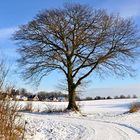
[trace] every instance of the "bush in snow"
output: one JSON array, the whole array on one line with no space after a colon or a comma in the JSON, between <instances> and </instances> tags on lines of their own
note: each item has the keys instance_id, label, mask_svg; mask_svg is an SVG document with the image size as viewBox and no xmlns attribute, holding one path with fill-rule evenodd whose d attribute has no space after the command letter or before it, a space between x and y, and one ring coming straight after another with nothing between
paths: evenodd
<instances>
[{"instance_id":1,"label":"bush in snow","mask_svg":"<svg viewBox=\"0 0 140 140\"><path fill-rule=\"evenodd\" d=\"M16 140L23 139L24 135L24 128L22 123L21 116L18 111L19 107L17 103L17 102L10 101L10 97L8 96L4 97L0 92L0 139L3 140Z\"/></svg>"},{"instance_id":2,"label":"bush in snow","mask_svg":"<svg viewBox=\"0 0 140 140\"><path fill-rule=\"evenodd\" d=\"M33 112L33 107L31 102L27 102L27 104L19 110L19 111L23 112L21 111L26 112Z\"/></svg>"},{"instance_id":3,"label":"bush in snow","mask_svg":"<svg viewBox=\"0 0 140 140\"><path fill-rule=\"evenodd\" d=\"M140 109L140 102L136 102L138 103L133 103L130 107L129 112L131 113L138 112Z\"/></svg>"},{"instance_id":4,"label":"bush in snow","mask_svg":"<svg viewBox=\"0 0 140 140\"><path fill-rule=\"evenodd\" d=\"M65 112L66 111L64 107L63 109L61 106L61 108L52 104L46 104L46 107L44 111L42 112L51 113L56 113L54 112L58 113L61 112Z\"/></svg>"}]
</instances>

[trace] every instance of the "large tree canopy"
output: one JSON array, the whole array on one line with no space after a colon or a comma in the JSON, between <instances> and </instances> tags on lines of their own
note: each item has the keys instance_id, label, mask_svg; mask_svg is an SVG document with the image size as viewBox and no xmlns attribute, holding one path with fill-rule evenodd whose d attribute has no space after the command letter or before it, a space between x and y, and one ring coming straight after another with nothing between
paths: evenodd
<instances>
[{"instance_id":1,"label":"large tree canopy","mask_svg":"<svg viewBox=\"0 0 140 140\"><path fill-rule=\"evenodd\" d=\"M104 10L98 10L92 9L87 6L78 4L68 4L64 6L66 8L47 10L41 12L31 21L27 24L20 27L18 31L14 35L14 39L17 40L20 46L18 50L20 56L19 62L23 73L25 78L34 80L36 79L39 81L46 75L54 70L59 70L66 76L68 88L69 98L69 102L68 109L79 110L75 103L76 89L86 77L88 77L91 73L101 71L102 73L107 72L112 72L118 75L123 75L131 72L133 64L129 63L132 61L138 56L139 46L139 40L138 31L132 19L125 19L117 15L109 14Z\"/></svg>"}]
</instances>

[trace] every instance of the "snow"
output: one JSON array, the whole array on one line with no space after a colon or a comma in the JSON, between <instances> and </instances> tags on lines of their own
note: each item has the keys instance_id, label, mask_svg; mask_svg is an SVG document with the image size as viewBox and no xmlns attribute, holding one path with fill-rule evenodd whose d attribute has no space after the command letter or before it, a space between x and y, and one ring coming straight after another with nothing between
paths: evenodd
<instances>
[{"instance_id":1,"label":"snow","mask_svg":"<svg viewBox=\"0 0 140 140\"><path fill-rule=\"evenodd\" d=\"M27 120L26 130L25 134L27 140L140 140L140 112L134 113L127 113L128 110L130 105L134 102L136 102L140 100L138 99L118 99L114 100L106 100L86 101L82 101L77 103L81 106L81 114L79 113L68 112L66 113L43 113L39 112L27 113L23 113L25 120ZM47 105L48 104L53 107L64 108L67 106L67 102L51 102L47 103L41 102L33 102L33 106L34 108L38 108L39 107L42 112ZM23 105L27 102L22 102L22 106Z\"/></svg>"}]
</instances>

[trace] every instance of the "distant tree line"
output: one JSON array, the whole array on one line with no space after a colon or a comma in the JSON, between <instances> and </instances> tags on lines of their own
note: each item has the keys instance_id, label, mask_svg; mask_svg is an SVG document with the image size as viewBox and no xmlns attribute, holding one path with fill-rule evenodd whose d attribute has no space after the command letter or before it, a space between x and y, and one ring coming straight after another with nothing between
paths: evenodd
<instances>
[{"instance_id":1,"label":"distant tree line","mask_svg":"<svg viewBox=\"0 0 140 140\"><path fill-rule=\"evenodd\" d=\"M54 98L63 97L67 98L67 94L63 94L62 92L51 92L41 91L37 93L38 98L41 100L50 99L50 100Z\"/></svg>"},{"instance_id":2,"label":"distant tree line","mask_svg":"<svg viewBox=\"0 0 140 140\"><path fill-rule=\"evenodd\" d=\"M33 98L37 95L40 101L42 101L46 99L54 100L53 99L53 98L57 98L56 99L60 97L68 98L68 94L65 94L59 91L54 91L50 92L44 91L40 91L36 93L33 93L26 90L25 88L17 89L12 88L10 92L6 93L4 93L6 97L7 94L10 94L11 97L14 97L18 95L23 96L30 98ZM77 101L81 100L79 96L76 96L76 99Z\"/></svg>"},{"instance_id":3,"label":"distant tree line","mask_svg":"<svg viewBox=\"0 0 140 140\"><path fill-rule=\"evenodd\" d=\"M87 97L81 100L99 100L112 99L126 99L135 98L139 98L134 94L133 96L127 95L128 96L123 95L117 96L112 97L110 96L105 97L97 96L93 98L91 97Z\"/></svg>"},{"instance_id":4,"label":"distant tree line","mask_svg":"<svg viewBox=\"0 0 140 140\"><path fill-rule=\"evenodd\" d=\"M42 101L46 99L54 100L53 99L53 98L57 98L56 99L60 97L68 98L68 94L65 94L59 91L54 91L50 92L44 91L40 91L36 93L32 93L26 90L25 88L17 89L12 88L10 93L8 90L8 94L10 94L11 98L12 97L19 95L24 96L30 98L32 98L37 95L40 101ZM129 95L126 96L122 94L123 95L111 97L111 96L104 97L100 96L97 96L93 98L94 97L86 97L82 99L78 96L76 96L76 101L89 100L102 100L117 99L127 99L134 98L138 98L136 94L135 96L135 94L131 96ZM7 93L6 93L4 93L6 97Z\"/></svg>"},{"instance_id":5,"label":"distant tree line","mask_svg":"<svg viewBox=\"0 0 140 140\"><path fill-rule=\"evenodd\" d=\"M27 97L33 95L33 93L29 92L24 88L18 89L12 88L10 93L12 97L13 96L19 95Z\"/></svg>"}]
</instances>

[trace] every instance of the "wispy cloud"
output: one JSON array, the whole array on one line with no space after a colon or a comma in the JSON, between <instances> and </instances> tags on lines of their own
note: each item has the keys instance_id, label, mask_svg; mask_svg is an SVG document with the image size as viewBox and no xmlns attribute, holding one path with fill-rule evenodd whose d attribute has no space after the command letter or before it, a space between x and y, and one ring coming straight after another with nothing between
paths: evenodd
<instances>
[{"instance_id":1,"label":"wispy cloud","mask_svg":"<svg viewBox=\"0 0 140 140\"><path fill-rule=\"evenodd\" d=\"M106 0L102 0L99 2L98 3L97 7L100 8L107 9L107 11L115 13L119 13L121 16L126 17L136 17L140 16L140 5L139 7L140 3L140 0L108 0L104 1Z\"/></svg>"},{"instance_id":2,"label":"wispy cloud","mask_svg":"<svg viewBox=\"0 0 140 140\"><path fill-rule=\"evenodd\" d=\"M8 60L12 61L17 57L16 50L16 46L15 46L13 41L11 40L12 34L19 28L15 27L12 27L8 28L0 28L0 52L1 52L6 56Z\"/></svg>"},{"instance_id":3,"label":"wispy cloud","mask_svg":"<svg viewBox=\"0 0 140 140\"><path fill-rule=\"evenodd\" d=\"M123 6L122 4L119 9L121 11L119 11L122 16L127 17L132 17L130 16L135 17L136 17L140 16L140 8L139 4L140 6L140 1L136 0L133 1L131 0L129 1L128 1L124 3L123 2Z\"/></svg>"},{"instance_id":4,"label":"wispy cloud","mask_svg":"<svg viewBox=\"0 0 140 140\"><path fill-rule=\"evenodd\" d=\"M12 27L8 28L0 28L0 40L2 40L9 39L13 33L17 30L17 27Z\"/></svg>"}]
</instances>

